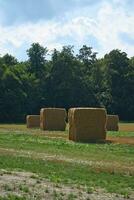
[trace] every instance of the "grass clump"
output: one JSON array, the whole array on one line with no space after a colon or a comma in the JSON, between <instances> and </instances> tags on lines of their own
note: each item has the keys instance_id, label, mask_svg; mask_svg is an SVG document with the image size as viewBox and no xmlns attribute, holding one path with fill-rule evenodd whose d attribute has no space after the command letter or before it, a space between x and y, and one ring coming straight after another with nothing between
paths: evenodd
<instances>
[{"instance_id":1,"label":"grass clump","mask_svg":"<svg viewBox=\"0 0 134 200\"><path fill-rule=\"evenodd\" d=\"M16 195L10 194L6 196L1 197L3 196L0 196L0 200L29 200L25 198L27 197L23 197Z\"/></svg>"}]
</instances>

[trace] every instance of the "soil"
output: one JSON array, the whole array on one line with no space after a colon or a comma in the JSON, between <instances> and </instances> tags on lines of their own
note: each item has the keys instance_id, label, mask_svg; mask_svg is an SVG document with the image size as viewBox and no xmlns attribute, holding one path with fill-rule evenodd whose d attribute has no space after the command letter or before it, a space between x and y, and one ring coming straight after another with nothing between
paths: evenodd
<instances>
[{"instance_id":1,"label":"soil","mask_svg":"<svg viewBox=\"0 0 134 200\"><path fill-rule=\"evenodd\" d=\"M112 137L108 136L106 139L107 142L116 143L123 144L127 144L134 145L134 137Z\"/></svg>"},{"instance_id":2,"label":"soil","mask_svg":"<svg viewBox=\"0 0 134 200\"><path fill-rule=\"evenodd\" d=\"M134 123L120 123L119 126L119 131L121 131L132 132L130 131L134 132Z\"/></svg>"},{"instance_id":3,"label":"soil","mask_svg":"<svg viewBox=\"0 0 134 200\"><path fill-rule=\"evenodd\" d=\"M69 199L88 200L126 200L128 197L126 197L126 198L121 195L120 195L113 193L108 193L102 189L96 188L87 188L83 186L77 186L55 184L48 181L48 180L40 178L36 174L24 172L11 172L3 170L3 172L1 169L0 174L0 197L5 197L5 200L8 195L12 195L20 197L24 197L28 200L43 200L47 199L52 200L56 199L65 200ZM130 200L134 200L134 197L132 193L129 197L129 199Z\"/></svg>"}]
</instances>

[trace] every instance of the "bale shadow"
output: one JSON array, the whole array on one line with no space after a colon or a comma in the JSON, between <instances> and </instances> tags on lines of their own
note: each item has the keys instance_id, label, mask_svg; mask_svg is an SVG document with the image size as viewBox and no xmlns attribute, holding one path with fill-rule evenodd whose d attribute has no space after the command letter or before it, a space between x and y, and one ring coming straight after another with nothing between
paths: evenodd
<instances>
[{"instance_id":1,"label":"bale shadow","mask_svg":"<svg viewBox=\"0 0 134 200\"><path fill-rule=\"evenodd\" d=\"M120 144L125 144L134 145L134 137L109 137L109 136L105 139L98 140L94 139L86 141L76 141L80 143L91 144L113 144L111 143L115 144L113 143Z\"/></svg>"}]
</instances>

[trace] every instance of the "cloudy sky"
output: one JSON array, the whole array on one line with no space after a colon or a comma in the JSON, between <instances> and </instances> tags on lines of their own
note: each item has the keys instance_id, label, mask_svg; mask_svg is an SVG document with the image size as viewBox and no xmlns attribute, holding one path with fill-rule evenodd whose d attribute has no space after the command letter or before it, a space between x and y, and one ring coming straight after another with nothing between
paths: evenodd
<instances>
[{"instance_id":1,"label":"cloudy sky","mask_svg":"<svg viewBox=\"0 0 134 200\"><path fill-rule=\"evenodd\" d=\"M42 45L49 48L51 50L54 48L60 49L64 45L74 45L76 49L80 48L84 44L92 46L95 51L99 52L98 56L100 57L111 50L117 48L128 53L128 57L134 56L134 0L0 0L0 55L7 53L9 53L15 56L20 60L26 59L26 49L28 49L33 42L38 42Z\"/></svg>"}]
</instances>

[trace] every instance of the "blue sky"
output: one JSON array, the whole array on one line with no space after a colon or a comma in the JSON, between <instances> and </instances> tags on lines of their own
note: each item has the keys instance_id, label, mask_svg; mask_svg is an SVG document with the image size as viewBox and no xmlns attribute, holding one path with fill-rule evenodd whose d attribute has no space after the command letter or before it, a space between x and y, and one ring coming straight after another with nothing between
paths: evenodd
<instances>
[{"instance_id":1,"label":"blue sky","mask_svg":"<svg viewBox=\"0 0 134 200\"><path fill-rule=\"evenodd\" d=\"M84 44L94 47L93 50L99 52L98 56L100 57L109 52L110 50L118 48L127 53L129 57L134 56L134 0L0 0L0 55L4 55L5 53L9 53L15 56L20 60L24 60L27 59L26 51L33 42L37 42L51 50L54 48L61 49L63 45L74 45L76 49L80 48Z\"/></svg>"}]
</instances>

